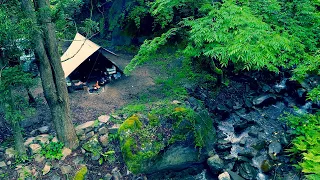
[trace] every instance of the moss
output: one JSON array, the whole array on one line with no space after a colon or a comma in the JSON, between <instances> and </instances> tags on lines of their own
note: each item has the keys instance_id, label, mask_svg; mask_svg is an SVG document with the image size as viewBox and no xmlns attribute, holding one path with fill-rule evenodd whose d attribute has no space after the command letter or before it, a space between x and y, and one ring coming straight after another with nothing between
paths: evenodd
<instances>
[{"instance_id":1,"label":"moss","mask_svg":"<svg viewBox=\"0 0 320 180\"><path fill-rule=\"evenodd\" d=\"M156 115L149 113L148 114L149 124L154 127L159 125L160 123L159 117L156 116Z\"/></svg>"},{"instance_id":2,"label":"moss","mask_svg":"<svg viewBox=\"0 0 320 180\"><path fill-rule=\"evenodd\" d=\"M73 179L74 180L84 180L86 175L88 171L87 167L85 166L82 167L78 170L80 171L77 171Z\"/></svg>"},{"instance_id":3,"label":"moss","mask_svg":"<svg viewBox=\"0 0 320 180\"><path fill-rule=\"evenodd\" d=\"M119 129L119 133L120 133L129 129L133 131L137 129L139 129L143 126L142 125L141 121L140 121L138 116L136 114L130 117L126 120L123 123L120 127Z\"/></svg>"}]
</instances>

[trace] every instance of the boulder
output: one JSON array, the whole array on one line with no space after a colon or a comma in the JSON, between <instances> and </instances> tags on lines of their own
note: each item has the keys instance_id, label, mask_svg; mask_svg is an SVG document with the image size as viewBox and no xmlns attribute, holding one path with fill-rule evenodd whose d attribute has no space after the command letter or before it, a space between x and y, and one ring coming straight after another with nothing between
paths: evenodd
<instances>
[{"instance_id":1,"label":"boulder","mask_svg":"<svg viewBox=\"0 0 320 180\"><path fill-rule=\"evenodd\" d=\"M271 142L273 143L269 144L268 152L270 156L270 157L274 159L277 155L278 154L281 152L282 148L281 144L278 142Z\"/></svg>"},{"instance_id":2,"label":"boulder","mask_svg":"<svg viewBox=\"0 0 320 180\"><path fill-rule=\"evenodd\" d=\"M210 169L213 174L217 174L223 169L224 165L224 163L222 159L219 159L221 158L217 155L215 155L207 159L207 164L209 165Z\"/></svg>"},{"instance_id":3,"label":"boulder","mask_svg":"<svg viewBox=\"0 0 320 180\"><path fill-rule=\"evenodd\" d=\"M225 172L223 173L218 176L218 180L231 180L231 178L228 172Z\"/></svg>"},{"instance_id":4,"label":"boulder","mask_svg":"<svg viewBox=\"0 0 320 180\"><path fill-rule=\"evenodd\" d=\"M276 96L273 94L266 94L268 95L263 95L258 97L253 100L253 105L264 105L264 104L272 102L276 100Z\"/></svg>"}]
</instances>

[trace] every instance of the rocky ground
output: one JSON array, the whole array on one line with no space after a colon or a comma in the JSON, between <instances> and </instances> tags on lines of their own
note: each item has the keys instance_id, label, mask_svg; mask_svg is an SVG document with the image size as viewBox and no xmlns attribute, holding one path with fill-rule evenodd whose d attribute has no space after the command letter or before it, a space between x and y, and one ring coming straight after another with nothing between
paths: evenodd
<instances>
[{"instance_id":1,"label":"rocky ground","mask_svg":"<svg viewBox=\"0 0 320 180\"><path fill-rule=\"evenodd\" d=\"M205 153L199 153L193 143L183 143L179 142L162 148L151 166L145 167L142 174L135 175L130 172L125 164L118 139L118 130L122 122L129 118L127 113L112 113L117 109L130 101L134 100L155 87L148 68L139 68L131 77L126 77L119 81L111 84L107 87L106 91L100 94L89 95L82 92L77 92L70 94L71 104L77 134L81 142L81 148L74 151L66 148L62 149L62 158L58 160L45 158L44 145L56 142L55 134L52 130L52 125L47 123L48 113L44 104L38 104L38 108L44 108L39 113L34 126L27 122L24 126L28 128L25 145L28 149L30 157L24 164L14 159L14 152L9 143L0 148L0 178L5 179L49 179L53 180L66 179L72 179L86 173L86 178L91 180L100 179L205 179L235 180L248 179L266 180L271 179L298 180L303 178L300 173L293 168L292 163L286 153L286 149L290 146L290 130L281 118L287 113L299 113L312 112L320 107L319 105L306 101L306 90L320 81L319 79L311 77L301 85L288 79L285 75L277 75L259 72L247 73L229 78L228 86L223 86L218 89L211 85L186 86L189 95L182 101L171 101L179 107L181 103L198 113L208 111L216 134L212 146L208 146ZM39 90L38 99L43 98ZM29 122L33 122L31 117Z\"/></svg>"}]
</instances>

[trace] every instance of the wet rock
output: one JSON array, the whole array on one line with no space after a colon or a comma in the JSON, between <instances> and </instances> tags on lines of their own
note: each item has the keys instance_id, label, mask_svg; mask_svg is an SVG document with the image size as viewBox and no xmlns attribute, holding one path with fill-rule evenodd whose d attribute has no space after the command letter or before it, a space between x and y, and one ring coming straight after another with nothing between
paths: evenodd
<instances>
[{"instance_id":1,"label":"wet rock","mask_svg":"<svg viewBox=\"0 0 320 180\"><path fill-rule=\"evenodd\" d=\"M9 148L5 150L5 154L7 158L13 158L15 156L16 152L14 149L15 148Z\"/></svg>"},{"instance_id":2,"label":"wet rock","mask_svg":"<svg viewBox=\"0 0 320 180\"><path fill-rule=\"evenodd\" d=\"M49 126L44 126L39 128L38 127L38 131L42 134L45 134L49 132Z\"/></svg>"},{"instance_id":3,"label":"wet rock","mask_svg":"<svg viewBox=\"0 0 320 180\"><path fill-rule=\"evenodd\" d=\"M282 147L280 143L278 142L271 142L273 143L269 144L269 147L268 152L270 156L270 157L274 159L276 155L280 153L282 149Z\"/></svg>"},{"instance_id":4,"label":"wet rock","mask_svg":"<svg viewBox=\"0 0 320 180\"><path fill-rule=\"evenodd\" d=\"M112 172L112 176L113 180L121 180L122 178L122 176L120 172L116 166L112 171L111 174Z\"/></svg>"},{"instance_id":5,"label":"wet rock","mask_svg":"<svg viewBox=\"0 0 320 180\"><path fill-rule=\"evenodd\" d=\"M262 90L263 92L267 92L271 90L271 87L269 85L265 84L262 85Z\"/></svg>"},{"instance_id":6,"label":"wet rock","mask_svg":"<svg viewBox=\"0 0 320 180\"><path fill-rule=\"evenodd\" d=\"M101 144L103 147L107 147L109 141L108 140L108 134L106 134L104 135L99 137L99 140Z\"/></svg>"},{"instance_id":7,"label":"wet rock","mask_svg":"<svg viewBox=\"0 0 320 180\"><path fill-rule=\"evenodd\" d=\"M64 165L60 167L61 172L63 175L71 173L72 169L73 170L71 166L69 165Z\"/></svg>"},{"instance_id":8,"label":"wet rock","mask_svg":"<svg viewBox=\"0 0 320 180\"><path fill-rule=\"evenodd\" d=\"M108 129L105 127L103 127L98 130L98 131L100 135L103 135L108 133Z\"/></svg>"},{"instance_id":9,"label":"wet rock","mask_svg":"<svg viewBox=\"0 0 320 180\"><path fill-rule=\"evenodd\" d=\"M76 134L79 136L84 134L90 131L94 128L94 121L89 121L87 122L77 126L75 129L76 130Z\"/></svg>"},{"instance_id":10,"label":"wet rock","mask_svg":"<svg viewBox=\"0 0 320 180\"><path fill-rule=\"evenodd\" d=\"M252 161L248 158L244 156L238 156L237 159L237 161L242 162L250 162Z\"/></svg>"},{"instance_id":11,"label":"wet rock","mask_svg":"<svg viewBox=\"0 0 320 180\"><path fill-rule=\"evenodd\" d=\"M261 170L266 173L267 172L271 171L273 168L273 163L268 160L264 160L261 165Z\"/></svg>"},{"instance_id":12,"label":"wet rock","mask_svg":"<svg viewBox=\"0 0 320 180\"><path fill-rule=\"evenodd\" d=\"M227 171L232 179L233 180L246 180L240 176L236 173L232 171Z\"/></svg>"},{"instance_id":13,"label":"wet rock","mask_svg":"<svg viewBox=\"0 0 320 180\"><path fill-rule=\"evenodd\" d=\"M51 168L51 166L47 164L45 164L44 168L42 170L42 174L45 175L50 172Z\"/></svg>"},{"instance_id":14,"label":"wet rock","mask_svg":"<svg viewBox=\"0 0 320 180\"><path fill-rule=\"evenodd\" d=\"M263 95L258 97L253 100L253 105L264 105L268 103L273 102L276 100L276 96L272 94L266 94L268 95Z\"/></svg>"},{"instance_id":15,"label":"wet rock","mask_svg":"<svg viewBox=\"0 0 320 180\"><path fill-rule=\"evenodd\" d=\"M259 151L266 147L266 142L263 140L258 140L258 141L251 145L251 148L252 146L255 150Z\"/></svg>"},{"instance_id":16,"label":"wet rock","mask_svg":"<svg viewBox=\"0 0 320 180\"><path fill-rule=\"evenodd\" d=\"M31 153L34 154L36 154L40 152L41 150L41 146L38 144L30 144L29 147L31 149Z\"/></svg>"},{"instance_id":17,"label":"wet rock","mask_svg":"<svg viewBox=\"0 0 320 180\"><path fill-rule=\"evenodd\" d=\"M207 163L209 166L212 173L215 174L219 173L223 168L224 167L224 163L222 159L219 159L221 158L217 155L215 155L213 156L208 159L207 158Z\"/></svg>"},{"instance_id":18,"label":"wet rock","mask_svg":"<svg viewBox=\"0 0 320 180\"><path fill-rule=\"evenodd\" d=\"M3 161L1 161L0 164L0 168L3 168L7 166L5 162Z\"/></svg>"},{"instance_id":19,"label":"wet rock","mask_svg":"<svg viewBox=\"0 0 320 180\"><path fill-rule=\"evenodd\" d=\"M99 122L103 123L107 123L109 121L110 117L109 115L103 115L98 117Z\"/></svg>"},{"instance_id":20,"label":"wet rock","mask_svg":"<svg viewBox=\"0 0 320 180\"><path fill-rule=\"evenodd\" d=\"M280 91L285 89L286 87L287 78L284 79L279 83L274 86L274 90L279 93Z\"/></svg>"},{"instance_id":21,"label":"wet rock","mask_svg":"<svg viewBox=\"0 0 320 180\"><path fill-rule=\"evenodd\" d=\"M306 89L302 88L299 88L297 91L298 96L301 98L304 96L305 96L306 91L307 93Z\"/></svg>"},{"instance_id":22,"label":"wet rock","mask_svg":"<svg viewBox=\"0 0 320 180\"><path fill-rule=\"evenodd\" d=\"M239 172L240 176L241 176L246 179L252 180L255 179L258 173L258 170L252 166L251 165L250 163L242 163L239 167Z\"/></svg>"},{"instance_id":23,"label":"wet rock","mask_svg":"<svg viewBox=\"0 0 320 180\"><path fill-rule=\"evenodd\" d=\"M257 153L253 148L243 148L242 150L238 152L238 155L250 158L254 157Z\"/></svg>"},{"instance_id":24,"label":"wet rock","mask_svg":"<svg viewBox=\"0 0 320 180\"><path fill-rule=\"evenodd\" d=\"M65 160L67 156L71 155L72 151L71 149L64 147L62 151L63 157L62 156L61 160Z\"/></svg>"},{"instance_id":25,"label":"wet rock","mask_svg":"<svg viewBox=\"0 0 320 180\"><path fill-rule=\"evenodd\" d=\"M231 149L232 145L229 141L223 140L219 139L221 140L218 140L218 142L216 146L217 149L220 150L224 150Z\"/></svg>"},{"instance_id":26,"label":"wet rock","mask_svg":"<svg viewBox=\"0 0 320 180\"><path fill-rule=\"evenodd\" d=\"M245 99L245 105L249 108L251 108L253 105L249 99Z\"/></svg>"},{"instance_id":27,"label":"wet rock","mask_svg":"<svg viewBox=\"0 0 320 180\"><path fill-rule=\"evenodd\" d=\"M268 180L269 178L265 175L262 173L258 173L257 178L257 180Z\"/></svg>"},{"instance_id":28,"label":"wet rock","mask_svg":"<svg viewBox=\"0 0 320 180\"><path fill-rule=\"evenodd\" d=\"M104 176L103 180L111 180L112 179L112 175L108 173Z\"/></svg>"},{"instance_id":29,"label":"wet rock","mask_svg":"<svg viewBox=\"0 0 320 180\"><path fill-rule=\"evenodd\" d=\"M225 172L223 173L218 176L218 180L231 180L231 178L228 172Z\"/></svg>"}]
</instances>

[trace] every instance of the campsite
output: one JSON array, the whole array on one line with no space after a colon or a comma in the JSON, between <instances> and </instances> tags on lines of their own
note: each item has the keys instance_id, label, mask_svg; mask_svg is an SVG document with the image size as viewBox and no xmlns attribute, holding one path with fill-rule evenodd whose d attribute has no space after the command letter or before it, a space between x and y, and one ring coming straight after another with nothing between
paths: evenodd
<instances>
[{"instance_id":1,"label":"campsite","mask_svg":"<svg viewBox=\"0 0 320 180\"><path fill-rule=\"evenodd\" d=\"M320 180L320 28L320 3L315 0L293 0L250 1L232 0L213 1L205 0L40 0L0 0L0 179L7 180L181 180Z\"/></svg>"}]
</instances>

